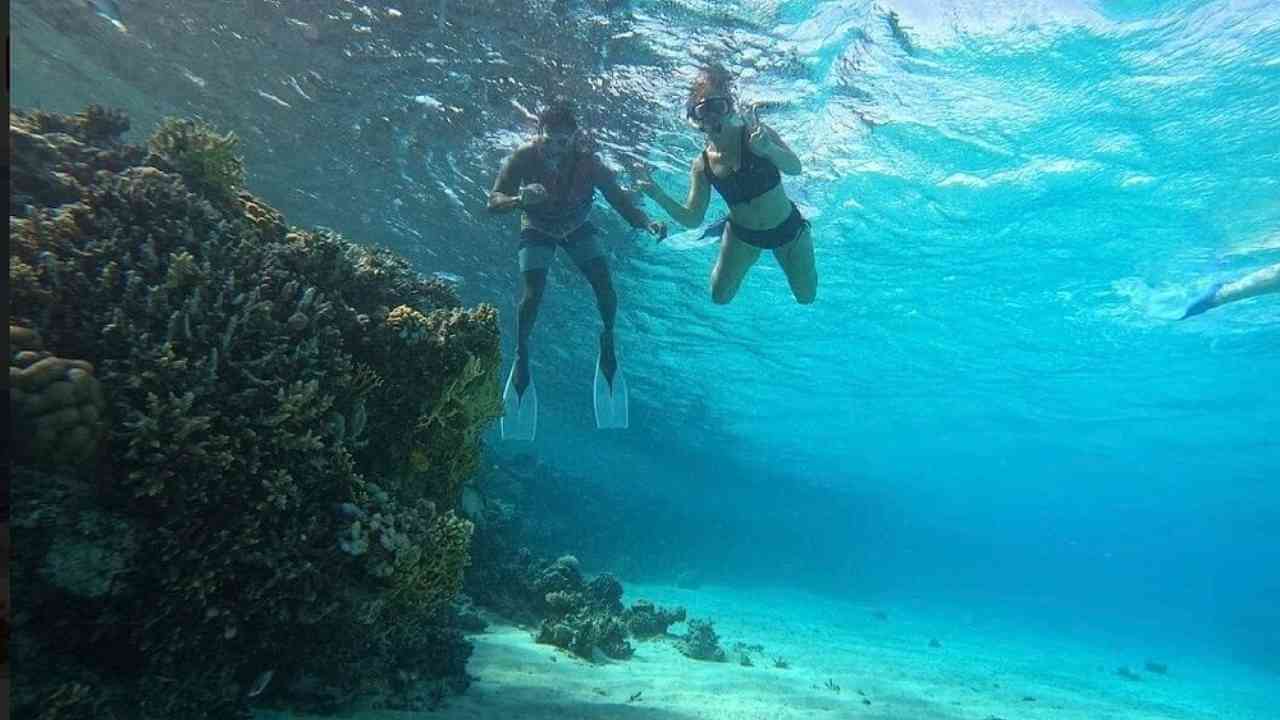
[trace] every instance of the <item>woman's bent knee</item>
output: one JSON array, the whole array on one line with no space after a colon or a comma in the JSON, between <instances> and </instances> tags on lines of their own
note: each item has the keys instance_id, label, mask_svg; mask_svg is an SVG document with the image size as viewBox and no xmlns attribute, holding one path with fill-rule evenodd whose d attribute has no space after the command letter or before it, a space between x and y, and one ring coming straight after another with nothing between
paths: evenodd
<instances>
[{"instance_id":1,"label":"woman's bent knee","mask_svg":"<svg viewBox=\"0 0 1280 720\"><path fill-rule=\"evenodd\" d=\"M791 288L797 303L805 305L811 304L816 300L817 284L817 280L816 275L800 286Z\"/></svg>"},{"instance_id":2,"label":"woman's bent knee","mask_svg":"<svg viewBox=\"0 0 1280 720\"><path fill-rule=\"evenodd\" d=\"M711 295L712 301L716 304L724 305L732 301L736 293L736 288L713 285L711 289Z\"/></svg>"}]
</instances>

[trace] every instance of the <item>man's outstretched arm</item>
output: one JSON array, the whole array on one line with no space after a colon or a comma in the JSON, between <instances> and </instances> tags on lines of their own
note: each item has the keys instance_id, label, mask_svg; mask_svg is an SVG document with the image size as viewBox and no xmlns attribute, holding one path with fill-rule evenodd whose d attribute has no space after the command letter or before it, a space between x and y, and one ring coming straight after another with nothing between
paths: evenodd
<instances>
[{"instance_id":1,"label":"man's outstretched arm","mask_svg":"<svg viewBox=\"0 0 1280 720\"><path fill-rule=\"evenodd\" d=\"M617 180L616 174L595 157L596 171L595 186L601 190L609 204L634 228L646 230L660 240L666 237L666 226L662 223L651 220L644 211L635 206L626 192L622 189Z\"/></svg>"}]
</instances>

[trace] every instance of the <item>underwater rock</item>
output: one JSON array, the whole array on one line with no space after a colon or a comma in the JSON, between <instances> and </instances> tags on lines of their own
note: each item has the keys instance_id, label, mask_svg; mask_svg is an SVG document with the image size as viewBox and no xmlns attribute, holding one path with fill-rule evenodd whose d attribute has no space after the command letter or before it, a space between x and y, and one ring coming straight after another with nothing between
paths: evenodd
<instances>
[{"instance_id":1,"label":"underwater rock","mask_svg":"<svg viewBox=\"0 0 1280 720\"><path fill-rule=\"evenodd\" d=\"M472 524L453 512L480 455L479 433L500 413L498 324L494 308L464 309L449 284L428 278L390 251L362 247L331 232L289 228L280 213L245 191L234 137L191 122L166 122L147 149L120 143L127 117L93 107L76 116L11 111L10 326L27 346L10 357L11 407L27 434L13 501L23 522L13 573L34 605L15 616L14 715L216 718L240 716L263 657L272 657L273 679L258 699L282 700L308 676L316 706L333 707L384 688L397 671L463 688L469 644L444 624L470 558ZM410 307L427 331L412 344L376 321L394 307ZM419 702L406 690L384 697L386 707ZM75 474L43 460L77 461Z\"/></svg>"},{"instance_id":2,"label":"underwater rock","mask_svg":"<svg viewBox=\"0 0 1280 720\"><path fill-rule=\"evenodd\" d=\"M681 653L693 659L707 661L721 662L725 660L725 653L719 643L719 638L714 629L713 622L694 619L689 619L688 624L688 630L685 636L677 643L677 647Z\"/></svg>"}]
</instances>

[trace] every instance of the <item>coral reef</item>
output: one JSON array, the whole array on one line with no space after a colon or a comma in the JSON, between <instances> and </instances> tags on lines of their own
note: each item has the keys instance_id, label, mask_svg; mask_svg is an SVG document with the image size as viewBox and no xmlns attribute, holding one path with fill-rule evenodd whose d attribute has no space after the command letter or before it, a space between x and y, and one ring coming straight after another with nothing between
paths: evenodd
<instances>
[{"instance_id":1,"label":"coral reef","mask_svg":"<svg viewBox=\"0 0 1280 720\"><path fill-rule=\"evenodd\" d=\"M626 640L627 630L622 618L621 585L613 576L606 574L598 576L588 583L582 577L577 559L569 554L550 563L540 562L531 563L526 574L528 589L524 597L533 598L541 597L541 602L534 600L534 614L542 617L536 636L537 642L555 645L586 659L595 659L597 650L612 659L627 659L635 652Z\"/></svg>"},{"instance_id":2,"label":"coral reef","mask_svg":"<svg viewBox=\"0 0 1280 720\"><path fill-rule=\"evenodd\" d=\"M1142 679L1140 675L1127 666L1121 666L1116 671L1117 675L1125 679L1133 681L1141 681Z\"/></svg>"},{"instance_id":3,"label":"coral reef","mask_svg":"<svg viewBox=\"0 0 1280 720\"><path fill-rule=\"evenodd\" d=\"M721 662L725 660L725 651L720 647L718 634L714 631L713 622L694 619L689 619L688 624L688 630L686 634L677 644L679 651L691 659Z\"/></svg>"},{"instance_id":4,"label":"coral reef","mask_svg":"<svg viewBox=\"0 0 1280 720\"><path fill-rule=\"evenodd\" d=\"M0 639L0 691L7 700L10 689L9 643L10 639L10 562L11 548L10 539L9 486L9 473L6 472L0 482L0 565Z\"/></svg>"},{"instance_id":5,"label":"coral reef","mask_svg":"<svg viewBox=\"0 0 1280 720\"><path fill-rule=\"evenodd\" d=\"M554 645L587 659L598 659L598 653L613 659L626 659L634 653L627 636L643 640L663 637L671 624L685 620L685 608L665 609L645 600L637 600L629 609L622 605L623 585L610 573L601 574L586 582L577 557L565 554L554 560L536 557L530 549L517 545L528 537L527 509L493 498L481 498L477 492L469 490L471 512L484 529L473 549L480 559L468 570L466 589L478 604L518 623L537 626L536 641Z\"/></svg>"},{"instance_id":6,"label":"coral reef","mask_svg":"<svg viewBox=\"0 0 1280 720\"><path fill-rule=\"evenodd\" d=\"M9 370L10 408L13 430L12 437L15 457L26 462L79 464L96 457L105 427L105 400L100 384L93 375L93 366L86 362L55 357L44 351L39 335L26 327L9 326L11 356Z\"/></svg>"},{"instance_id":7,"label":"coral reef","mask_svg":"<svg viewBox=\"0 0 1280 720\"><path fill-rule=\"evenodd\" d=\"M237 154L238 140L233 132L221 136L201 120L166 118L150 138L148 143L152 156L147 159L148 164L181 174L189 187L194 191L218 200L230 199L244 182L244 162Z\"/></svg>"},{"instance_id":8,"label":"coral reef","mask_svg":"<svg viewBox=\"0 0 1280 720\"><path fill-rule=\"evenodd\" d=\"M625 611L624 615L627 626L631 634L638 639L647 639L666 635L670 625L686 621L686 612L684 607L677 607L670 609L657 606L646 600L641 599L636 601L632 606Z\"/></svg>"},{"instance_id":9,"label":"coral reef","mask_svg":"<svg viewBox=\"0 0 1280 720\"><path fill-rule=\"evenodd\" d=\"M464 593L460 593L455 597L450 609L450 620L449 625L465 632L482 632L487 628L488 624L477 607L472 602L471 598Z\"/></svg>"},{"instance_id":10,"label":"coral reef","mask_svg":"<svg viewBox=\"0 0 1280 720\"><path fill-rule=\"evenodd\" d=\"M635 651L627 640L627 628L622 616L621 594L622 588L619 582L609 574L596 577L589 583L570 590L554 590L545 595L547 613L537 632L536 642L552 644L587 659L596 659L597 651L612 659L629 659Z\"/></svg>"},{"instance_id":11,"label":"coral reef","mask_svg":"<svg viewBox=\"0 0 1280 720\"><path fill-rule=\"evenodd\" d=\"M332 710L360 695L388 708L425 706L420 681L439 677L455 691L465 686L468 645L446 620L470 559L472 524L453 512L479 455L479 433L498 413L498 328L493 308L464 309L448 284L426 278L390 252L362 247L329 232L288 228L280 214L245 190L234 138L186 121L167 122L151 140L151 151L118 142L127 118L92 107L78 116L11 112L10 324L26 347L10 357L13 406L25 450L13 489L18 555L12 573L24 601L15 611L15 714L49 717L223 718L243 716L248 695ZM390 319L395 307L416 329L405 335Z\"/></svg>"}]
</instances>

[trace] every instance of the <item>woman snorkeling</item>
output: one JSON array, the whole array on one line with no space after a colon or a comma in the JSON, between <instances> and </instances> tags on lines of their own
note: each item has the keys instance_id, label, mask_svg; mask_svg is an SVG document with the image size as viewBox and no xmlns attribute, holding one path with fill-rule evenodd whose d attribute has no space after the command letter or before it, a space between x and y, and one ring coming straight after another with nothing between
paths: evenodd
<instances>
[{"instance_id":1,"label":"woman snorkeling","mask_svg":"<svg viewBox=\"0 0 1280 720\"><path fill-rule=\"evenodd\" d=\"M716 304L731 302L746 274L764 250L771 250L785 274L797 303L812 304L816 295L817 278L810 227L781 185L781 174L796 175L803 169L799 159L774 130L760 122L753 112L747 118L737 112L732 77L724 68L714 65L701 70L691 86L686 106L686 119L707 137L705 150L692 160L689 192L684 205L670 197L642 171L636 186L661 206L678 223L686 227L698 226L704 218L713 186L730 207L727 220L711 227L710 232L722 231L719 255L711 274L711 296Z\"/></svg>"}]
</instances>

